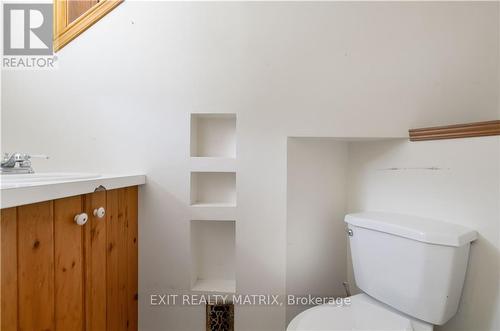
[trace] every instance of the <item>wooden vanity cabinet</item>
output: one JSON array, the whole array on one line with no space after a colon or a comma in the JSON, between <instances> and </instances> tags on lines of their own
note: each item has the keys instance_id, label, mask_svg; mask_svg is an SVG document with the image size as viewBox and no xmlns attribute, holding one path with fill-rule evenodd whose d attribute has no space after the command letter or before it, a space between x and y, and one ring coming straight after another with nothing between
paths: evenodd
<instances>
[{"instance_id":1,"label":"wooden vanity cabinet","mask_svg":"<svg viewBox=\"0 0 500 331\"><path fill-rule=\"evenodd\" d=\"M31 331L63 330L102 331L114 331L137 330L138 302L138 244L137 240L138 188L134 186L15 207L1 210L0 227L0 253L1 261L0 284L0 331L22 330ZM81 226L75 223L74 216L81 213L88 213L88 222ZM92 213L100 207L105 207L105 217L99 218Z\"/></svg>"}]
</instances>

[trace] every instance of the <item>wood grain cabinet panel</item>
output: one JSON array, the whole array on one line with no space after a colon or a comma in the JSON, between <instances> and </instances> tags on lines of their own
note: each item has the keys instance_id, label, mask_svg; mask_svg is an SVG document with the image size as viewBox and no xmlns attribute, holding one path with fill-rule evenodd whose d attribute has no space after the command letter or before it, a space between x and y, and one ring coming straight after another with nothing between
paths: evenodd
<instances>
[{"instance_id":1,"label":"wood grain cabinet panel","mask_svg":"<svg viewBox=\"0 0 500 331\"><path fill-rule=\"evenodd\" d=\"M96 330L106 330L106 233L107 223L105 218L99 218L93 215L93 211L101 207L106 207L106 192L102 191L86 195L85 202L85 211L89 216L89 220L85 228L84 237L86 267L85 278L86 328L87 331Z\"/></svg>"},{"instance_id":2,"label":"wood grain cabinet panel","mask_svg":"<svg viewBox=\"0 0 500 331\"><path fill-rule=\"evenodd\" d=\"M0 219L0 238L1 242L0 249L0 255L2 256L0 268L1 272L1 282L0 295L1 299L0 306L1 313L0 320L0 330L5 331L13 331L17 330L17 208L9 208L1 210Z\"/></svg>"},{"instance_id":3,"label":"wood grain cabinet panel","mask_svg":"<svg viewBox=\"0 0 500 331\"><path fill-rule=\"evenodd\" d=\"M54 228L53 201L49 201L17 207L18 235L17 241L18 283L18 330L25 331L34 331L55 330L54 277Z\"/></svg>"},{"instance_id":4,"label":"wood grain cabinet panel","mask_svg":"<svg viewBox=\"0 0 500 331\"><path fill-rule=\"evenodd\" d=\"M0 254L1 262L0 283L0 327L1 331L21 330L32 331L65 330L97 331L110 330L137 330L137 215L138 207L136 186L114 190L99 192L1 210L0 227ZM74 216L85 211L90 217L85 225L79 226L74 221ZM105 207L106 215L101 218L93 215L93 210Z\"/></svg>"},{"instance_id":5,"label":"wood grain cabinet panel","mask_svg":"<svg viewBox=\"0 0 500 331\"><path fill-rule=\"evenodd\" d=\"M54 243L55 265L55 306L56 330L83 330L83 276L84 264L83 255L83 226L78 226L74 221L74 216L82 212L82 196L68 197L70 198L59 199L54 201Z\"/></svg>"},{"instance_id":6,"label":"wood grain cabinet panel","mask_svg":"<svg viewBox=\"0 0 500 331\"><path fill-rule=\"evenodd\" d=\"M127 252L128 256L127 261L127 276L128 274L127 285L128 323L129 330L138 330L138 198L137 200L138 190L137 186L126 188L126 198L125 203L127 223Z\"/></svg>"},{"instance_id":7,"label":"wood grain cabinet panel","mask_svg":"<svg viewBox=\"0 0 500 331\"><path fill-rule=\"evenodd\" d=\"M107 330L111 331L130 330L137 330L137 209L137 187L133 187L124 189L108 191L107 200L107 290L108 295L107 300L108 317L107 322Z\"/></svg>"}]
</instances>

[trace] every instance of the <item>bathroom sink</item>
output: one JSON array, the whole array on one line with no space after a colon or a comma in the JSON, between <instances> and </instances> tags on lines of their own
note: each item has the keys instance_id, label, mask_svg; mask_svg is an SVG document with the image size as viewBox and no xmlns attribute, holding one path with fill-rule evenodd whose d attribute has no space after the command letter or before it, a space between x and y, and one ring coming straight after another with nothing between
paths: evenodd
<instances>
[{"instance_id":1,"label":"bathroom sink","mask_svg":"<svg viewBox=\"0 0 500 331\"><path fill-rule=\"evenodd\" d=\"M48 184L53 183L58 183L70 181L74 181L100 178L100 174L82 173L34 173L32 174L4 174L0 175L0 179L1 189L5 189L22 187L40 185Z\"/></svg>"}]
</instances>

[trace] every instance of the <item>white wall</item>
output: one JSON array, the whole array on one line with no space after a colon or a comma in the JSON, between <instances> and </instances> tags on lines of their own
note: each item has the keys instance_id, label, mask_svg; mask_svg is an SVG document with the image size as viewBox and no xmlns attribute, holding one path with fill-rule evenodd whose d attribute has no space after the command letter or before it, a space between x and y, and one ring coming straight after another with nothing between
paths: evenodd
<instances>
[{"instance_id":1,"label":"white wall","mask_svg":"<svg viewBox=\"0 0 500 331\"><path fill-rule=\"evenodd\" d=\"M468 269L461 304L455 317L437 330L464 331L500 330L500 290L499 285L500 273L500 206L498 202L500 197L500 137L487 137L455 140L410 143L406 141L397 141L362 143L351 143L349 153L350 158L349 193L349 208L350 212L366 210L395 212L439 219L463 225L478 231L479 239L472 245ZM398 170L384 170L389 168L401 168ZM427 170L430 166L439 170Z\"/></svg>"},{"instance_id":2,"label":"white wall","mask_svg":"<svg viewBox=\"0 0 500 331\"><path fill-rule=\"evenodd\" d=\"M310 295L323 297L330 296L334 297L345 296L345 291L341 283L347 280L346 262L347 252L347 241L345 233L344 217L346 213L347 204L348 142L329 139L288 138L287 175L287 254L286 287L287 295L304 296ZM287 307L287 322L299 313L310 307L292 305Z\"/></svg>"},{"instance_id":3,"label":"white wall","mask_svg":"<svg viewBox=\"0 0 500 331\"><path fill-rule=\"evenodd\" d=\"M35 169L101 172L145 171L149 182L140 192L140 323L142 330L194 330L203 328L203 308L153 308L148 305L148 293L188 290L189 285L189 114L201 112L237 113L237 174L236 274L238 291L242 293L285 293L286 253L286 136L405 137L408 128L447 123L487 120L498 116L498 3L420 3L416 2L332 3L192 3L127 1L58 53L59 69L51 72L2 72L2 150L50 154L50 161L35 161ZM238 330L281 330L285 324L285 308L237 308L236 321Z\"/></svg>"}]
</instances>

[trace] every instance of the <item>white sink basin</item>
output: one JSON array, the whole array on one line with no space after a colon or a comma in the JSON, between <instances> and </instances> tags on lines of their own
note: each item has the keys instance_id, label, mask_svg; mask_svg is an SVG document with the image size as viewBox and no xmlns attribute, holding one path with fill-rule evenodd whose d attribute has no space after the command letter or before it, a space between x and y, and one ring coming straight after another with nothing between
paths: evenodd
<instances>
[{"instance_id":1,"label":"white sink basin","mask_svg":"<svg viewBox=\"0 0 500 331\"><path fill-rule=\"evenodd\" d=\"M80 173L34 173L32 174L4 174L0 175L0 183L1 189L5 189L23 187L38 185L44 185L54 183L59 183L69 181L85 180L90 179L95 179L102 176L98 174Z\"/></svg>"}]
</instances>

